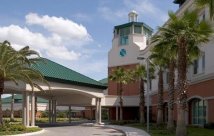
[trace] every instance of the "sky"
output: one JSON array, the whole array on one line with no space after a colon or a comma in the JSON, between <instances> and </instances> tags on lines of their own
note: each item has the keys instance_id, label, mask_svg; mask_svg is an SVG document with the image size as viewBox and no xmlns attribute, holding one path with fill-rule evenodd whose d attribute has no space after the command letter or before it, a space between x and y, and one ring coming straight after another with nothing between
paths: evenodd
<instances>
[{"instance_id":1,"label":"sky","mask_svg":"<svg viewBox=\"0 0 214 136\"><path fill-rule=\"evenodd\" d=\"M128 13L133 10L137 11L138 15L138 22L144 22L155 30L165 22L168 18L168 11L175 11L178 9L178 5L173 4L173 0L14 0L1 0L0 9L0 42L7 40L10 42L15 49L19 49L27 45L41 54L41 56L49 59L94 79L99 80L107 77L108 53L112 45L113 30L114 26L126 23L128 22Z\"/></svg>"}]
</instances>

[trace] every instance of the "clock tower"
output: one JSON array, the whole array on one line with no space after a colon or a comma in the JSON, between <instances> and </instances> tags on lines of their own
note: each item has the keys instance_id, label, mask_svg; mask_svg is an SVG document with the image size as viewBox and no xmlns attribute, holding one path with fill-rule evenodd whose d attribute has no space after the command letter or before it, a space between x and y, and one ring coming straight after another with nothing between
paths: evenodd
<instances>
[{"instance_id":1,"label":"clock tower","mask_svg":"<svg viewBox=\"0 0 214 136\"><path fill-rule=\"evenodd\" d=\"M149 26L142 22L138 22L138 15L136 11L131 11L128 15L128 21L130 22L120 25L114 27L114 32L112 43L112 47L108 54L108 74L110 75L111 71L117 67L131 68L135 68L139 63L139 60L137 60L138 55L139 57L140 50L144 50L147 46L148 40L151 36L153 31ZM108 90L108 94L111 95L116 95L116 89L117 91L116 83L109 81ZM126 89L128 88L125 88L124 95L136 95L139 93L138 90L138 86L136 85L137 86L131 89L127 90Z\"/></svg>"}]
</instances>

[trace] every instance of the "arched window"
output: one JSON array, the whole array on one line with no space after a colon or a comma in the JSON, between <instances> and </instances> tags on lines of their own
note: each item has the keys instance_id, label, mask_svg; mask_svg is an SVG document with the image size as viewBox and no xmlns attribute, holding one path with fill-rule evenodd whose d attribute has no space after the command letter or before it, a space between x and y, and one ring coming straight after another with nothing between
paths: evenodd
<instances>
[{"instance_id":1,"label":"arched window","mask_svg":"<svg viewBox=\"0 0 214 136\"><path fill-rule=\"evenodd\" d=\"M195 99L191 101L192 115L191 113L192 119L192 124L200 125L204 125L206 122L206 116L207 112L206 114L207 108L207 102L203 100L197 99Z\"/></svg>"}]
</instances>

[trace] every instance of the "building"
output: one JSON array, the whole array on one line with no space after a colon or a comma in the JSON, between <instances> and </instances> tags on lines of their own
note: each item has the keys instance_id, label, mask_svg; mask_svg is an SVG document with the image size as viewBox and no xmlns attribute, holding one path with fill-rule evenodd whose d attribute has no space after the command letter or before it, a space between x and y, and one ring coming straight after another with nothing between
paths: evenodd
<instances>
[{"instance_id":1,"label":"building","mask_svg":"<svg viewBox=\"0 0 214 136\"><path fill-rule=\"evenodd\" d=\"M212 36L209 42L201 46L200 47L202 53L201 57L197 60L195 60L193 65L189 66L188 71L187 78L188 76L189 85L187 94L188 96L188 108L186 114L186 123L189 124L199 125L203 125L207 123L214 122L214 118L212 114L213 112L214 114L214 109L212 106L214 103L214 94L213 90L214 76L214 71L213 67L214 63L212 52L214 51L214 47L213 45L214 41ZM152 107L153 120L155 120L156 115L157 117L157 111L156 113L157 107L157 81L158 79L152 81L152 86L151 97L152 103L151 107ZM194 0L186 0L184 1L180 0L181 3L177 3L181 5L180 6L180 7L176 13L177 16L180 16L187 10L195 9ZM165 122L167 119L167 101L168 103L167 97L168 93L167 92L167 82L168 84L167 76L168 74L166 69L164 76L165 77L164 84L164 101L165 99L164 108L164 116ZM198 16L198 21L205 20L210 21L209 9L207 6L206 8L201 10ZM148 51L149 49L152 45L146 50L143 50L139 53L142 55L148 56L149 52ZM176 120L177 116L176 108L176 104L175 103L174 110L174 120ZM179 2L179 0L174 0L178 2ZM209 22L212 23L213 25L213 22Z\"/></svg>"},{"instance_id":2,"label":"building","mask_svg":"<svg viewBox=\"0 0 214 136\"><path fill-rule=\"evenodd\" d=\"M199 125L203 125L207 123L214 122L214 116L211 114L214 113L214 94L213 87L214 89L214 62L213 58L214 46L214 39L210 37L210 41L200 48L202 52L201 57L197 60L195 60L193 65L189 66L188 71L188 79L189 83L188 94L188 108L186 114L186 123L189 124ZM110 75L113 69L120 67L131 69L140 64L139 60L137 60L137 56L142 56L146 58L150 55L150 50L153 45L148 45L148 40L152 33L152 29L147 25L137 20L137 13L133 11L129 13L129 23L128 23L114 27L114 34L111 51L109 51L108 62L108 74ZM128 85L123 86L124 90L123 97L124 95L124 119L138 119L139 115L139 83L135 82ZM104 106L109 107L109 115L111 119L117 120L119 112L118 109L119 104L117 96L117 83L108 80L108 89L106 92L105 97ZM156 121L157 115L157 109L158 99L157 95L158 85L158 78L151 81L150 103L151 119L152 121ZM176 14L177 16L181 16L186 10L190 10L194 8L194 0L175 0L174 2L181 5ZM168 81L168 73L166 69L164 72L164 121L167 121L168 111L167 107L168 97L168 89L167 85ZM210 20L209 9L207 6L206 8L201 10L198 17L199 21L204 20ZM174 118L175 122L177 117L176 107L175 103Z\"/></svg>"},{"instance_id":3,"label":"building","mask_svg":"<svg viewBox=\"0 0 214 136\"><path fill-rule=\"evenodd\" d=\"M152 34L152 28L142 22L138 22L138 15L135 11L131 11L128 15L128 21L130 22L120 25L114 27L114 35L112 43L112 47L108 54L108 75L111 75L112 71L116 68L118 67L122 67L126 69L132 69L136 67L136 66L140 64L140 61L136 59L139 56L140 50L144 50L148 45L148 41ZM123 111L123 118L126 120L135 120L139 119L139 82L135 82L124 86L123 87L124 92L123 93L124 106ZM116 83L112 81L108 81L108 89L105 95L105 106L110 108L109 109L109 115L111 119L113 119L118 120L119 110L118 111L119 104L119 100L117 96L117 83Z\"/></svg>"},{"instance_id":4,"label":"building","mask_svg":"<svg viewBox=\"0 0 214 136\"><path fill-rule=\"evenodd\" d=\"M42 112L50 110L49 109L48 100L38 97L36 99L36 117L38 118L42 117ZM22 115L22 107L23 99L22 95L18 94L14 94L14 107L13 105L14 112L14 116L17 117L21 117ZM10 117L11 110L11 106L12 96L7 97L3 98L2 99L2 108L4 117ZM82 114L81 112L86 109L83 107L71 107L71 111L80 115ZM58 111L67 111L69 110L67 106L57 106L56 109ZM31 108L31 103L30 106Z\"/></svg>"}]
</instances>

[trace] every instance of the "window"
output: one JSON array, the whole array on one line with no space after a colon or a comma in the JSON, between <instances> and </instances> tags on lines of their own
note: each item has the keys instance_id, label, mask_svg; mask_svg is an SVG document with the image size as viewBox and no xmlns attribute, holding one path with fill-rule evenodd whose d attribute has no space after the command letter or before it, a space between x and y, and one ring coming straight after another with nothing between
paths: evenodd
<instances>
[{"instance_id":1,"label":"window","mask_svg":"<svg viewBox=\"0 0 214 136\"><path fill-rule=\"evenodd\" d=\"M134 26L134 33L136 33L141 34L142 32L142 27L140 26Z\"/></svg>"},{"instance_id":2,"label":"window","mask_svg":"<svg viewBox=\"0 0 214 136\"><path fill-rule=\"evenodd\" d=\"M129 43L129 39L128 35L130 34L130 27L126 27L121 29L120 30L120 45L128 45Z\"/></svg>"},{"instance_id":3,"label":"window","mask_svg":"<svg viewBox=\"0 0 214 136\"><path fill-rule=\"evenodd\" d=\"M193 68L194 66L193 70L193 74L197 74L198 72L198 60L194 60L194 63Z\"/></svg>"},{"instance_id":4,"label":"window","mask_svg":"<svg viewBox=\"0 0 214 136\"><path fill-rule=\"evenodd\" d=\"M169 72L166 71L166 81L165 79L167 85L169 82Z\"/></svg>"},{"instance_id":5,"label":"window","mask_svg":"<svg viewBox=\"0 0 214 136\"><path fill-rule=\"evenodd\" d=\"M202 56L198 59L193 62L193 74L200 74L204 72L205 70L205 53L202 53Z\"/></svg>"},{"instance_id":6,"label":"window","mask_svg":"<svg viewBox=\"0 0 214 136\"><path fill-rule=\"evenodd\" d=\"M207 103L205 101L198 99L194 99L196 100L193 100L191 104L192 110L192 124L203 125L206 123L206 115Z\"/></svg>"},{"instance_id":7,"label":"window","mask_svg":"<svg viewBox=\"0 0 214 136\"><path fill-rule=\"evenodd\" d=\"M205 52L202 57L202 69L204 72L205 68Z\"/></svg>"},{"instance_id":8,"label":"window","mask_svg":"<svg viewBox=\"0 0 214 136\"><path fill-rule=\"evenodd\" d=\"M128 45L129 40L128 37L129 36L120 36L120 45Z\"/></svg>"}]
</instances>

